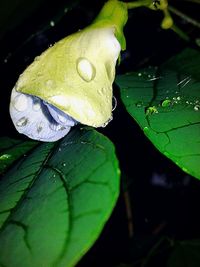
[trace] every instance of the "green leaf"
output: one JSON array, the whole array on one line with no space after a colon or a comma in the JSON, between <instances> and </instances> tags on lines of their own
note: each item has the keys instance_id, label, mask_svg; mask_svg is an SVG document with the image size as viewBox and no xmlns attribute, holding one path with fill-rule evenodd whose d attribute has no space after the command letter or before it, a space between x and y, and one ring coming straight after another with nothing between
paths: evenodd
<instances>
[{"instance_id":1,"label":"green leaf","mask_svg":"<svg viewBox=\"0 0 200 267\"><path fill-rule=\"evenodd\" d=\"M136 73L119 76L116 83L120 86L121 92L121 96L127 110L140 126L146 135L157 148L166 156L172 160L186 172L200 179L200 91L200 81L194 79L191 71L189 76L185 73L181 73L182 69L177 66L176 70L170 69L170 64L166 64L158 68L149 68ZM200 57L192 58L193 66L200 65ZM185 69L187 69L187 63L189 64L188 68L192 68L191 61L185 61ZM180 60L180 55L178 55L176 60ZM186 57L187 49L186 54L182 53L182 56Z\"/></svg>"},{"instance_id":2,"label":"green leaf","mask_svg":"<svg viewBox=\"0 0 200 267\"><path fill-rule=\"evenodd\" d=\"M55 143L45 143L35 148L28 156L20 160L0 181L0 266L13 267L52 267L66 267L74 266L77 262L87 251L98 237L105 223L109 217L118 197L119 189L119 173L118 162L116 158L113 144L104 136L93 130L76 130L70 132L62 141Z\"/></svg>"},{"instance_id":3,"label":"green leaf","mask_svg":"<svg viewBox=\"0 0 200 267\"><path fill-rule=\"evenodd\" d=\"M200 60L200 55L199 51L192 49L187 48L180 53L173 57L164 64L163 65L164 68L174 70L182 74L186 74L184 75L189 76L191 75L194 78L199 81L200 79L200 66L199 68Z\"/></svg>"},{"instance_id":4,"label":"green leaf","mask_svg":"<svg viewBox=\"0 0 200 267\"><path fill-rule=\"evenodd\" d=\"M200 265L200 252L199 254L200 248L200 240L190 240L188 241L176 241L172 252L167 263L167 267L199 267Z\"/></svg>"},{"instance_id":5,"label":"green leaf","mask_svg":"<svg viewBox=\"0 0 200 267\"><path fill-rule=\"evenodd\" d=\"M0 137L0 174L4 172L11 164L23 155L24 155L30 150L38 144L38 142L32 141L28 141L18 140L7 137Z\"/></svg>"}]
</instances>

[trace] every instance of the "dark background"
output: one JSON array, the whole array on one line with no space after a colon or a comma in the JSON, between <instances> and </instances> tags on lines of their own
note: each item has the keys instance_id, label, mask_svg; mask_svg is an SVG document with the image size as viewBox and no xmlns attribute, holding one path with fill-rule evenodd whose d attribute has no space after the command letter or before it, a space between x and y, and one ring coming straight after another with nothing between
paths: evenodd
<instances>
[{"instance_id":1,"label":"dark background","mask_svg":"<svg viewBox=\"0 0 200 267\"><path fill-rule=\"evenodd\" d=\"M146 266L164 267L174 246L169 242L176 240L193 239L200 238L200 232L199 228L200 220L198 214L200 199L200 181L186 174L158 151L154 147L144 135L142 131L126 111L120 99L119 88L114 84L114 94L117 100L117 107L114 112L114 119L107 127L98 130L110 138L114 142L122 173L121 194L113 213L105 227L99 239L78 265L80 267L91 266L95 267L106 266L122 267L139 266L159 239L165 237L158 250ZM0 102L1 136L24 138L16 133L9 116L8 110L10 93L18 77L26 67L33 61L34 57L38 55L52 44L67 35L90 24L98 13L105 1L55 1L37 0L32 2L23 0L9 0L0 2ZM161 30L160 24L163 17L162 13L149 10L144 8L129 11L129 19L125 29L125 34L127 42L127 50L122 53L121 65L117 67L117 75L147 66L160 64L186 47L198 48L195 44L195 39L199 37L200 30L177 16L173 16L177 25L189 35L190 41L186 42L171 30ZM175 0L168 2L197 20L200 13L200 5L186 1ZM160 184L154 181L155 176Z\"/></svg>"}]
</instances>

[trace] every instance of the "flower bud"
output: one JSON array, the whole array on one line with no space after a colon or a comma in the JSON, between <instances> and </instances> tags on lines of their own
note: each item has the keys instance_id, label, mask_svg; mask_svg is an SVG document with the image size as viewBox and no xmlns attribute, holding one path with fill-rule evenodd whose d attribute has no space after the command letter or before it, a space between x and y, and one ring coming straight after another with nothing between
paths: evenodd
<instances>
[{"instance_id":1,"label":"flower bud","mask_svg":"<svg viewBox=\"0 0 200 267\"><path fill-rule=\"evenodd\" d=\"M126 21L127 11L124 4L116 0L110 0L105 5L96 20L89 26L84 29L66 37L50 47L38 57L34 61L20 76L14 88L11 96L10 111L11 117L17 130L34 139L45 141L54 141L59 139L69 132L70 127L78 122L87 125L95 127L103 126L112 116L112 86L115 76L115 66L121 50L121 43L125 48L125 40L122 29ZM117 11L116 15L119 15L121 8L123 17L120 21L118 26L116 17L108 7L112 5ZM34 110L34 101L38 100L40 107L36 113ZM111 17L107 16L110 11ZM37 125L44 125L40 127Z\"/></svg>"}]
</instances>

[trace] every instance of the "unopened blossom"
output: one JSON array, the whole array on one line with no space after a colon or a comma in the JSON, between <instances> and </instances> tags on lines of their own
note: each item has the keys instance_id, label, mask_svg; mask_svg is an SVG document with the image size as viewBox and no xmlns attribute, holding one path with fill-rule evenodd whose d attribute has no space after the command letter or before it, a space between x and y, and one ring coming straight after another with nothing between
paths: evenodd
<instances>
[{"instance_id":1,"label":"unopened blossom","mask_svg":"<svg viewBox=\"0 0 200 267\"><path fill-rule=\"evenodd\" d=\"M12 91L10 106L10 114L14 124L18 132L22 133L33 139L44 141L55 141L61 138L67 134L72 126L79 123L95 127L99 127L104 125L112 118L112 86L115 76L115 68L121 49L124 49L124 45L125 39L123 35L123 27L127 19L127 10L123 3L116 0L110 0L104 6L102 10L94 22L89 26L84 29L66 37L49 48L38 57L36 57L34 61L20 76L15 86ZM119 17L121 11L121 20ZM118 15L117 19L115 15Z\"/></svg>"}]
</instances>

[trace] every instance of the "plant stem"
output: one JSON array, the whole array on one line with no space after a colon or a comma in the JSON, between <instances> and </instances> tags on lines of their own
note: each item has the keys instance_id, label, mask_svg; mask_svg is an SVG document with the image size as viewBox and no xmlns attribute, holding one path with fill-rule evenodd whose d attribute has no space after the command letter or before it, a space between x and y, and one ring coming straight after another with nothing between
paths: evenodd
<instances>
[{"instance_id":1,"label":"plant stem","mask_svg":"<svg viewBox=\"0 0 200 267\"><path fill-rule=\"evenodd\" d=\"M170 11L176 15L180 17L189 23L199 28L200 28L200 23L194 19L182 12L175 8L170 5L171 6L168 6L169 11Z\"/></svg>"},{"instance_id":2,"label":"plant stem","mask_svg":"<svg viewBox=\"0 0 200 267\"><path fill-rule=\"evenodd\" d=\"M174 31L174 32L180 36L180 38L181 38L188 42L189 40L190 42L190 37L183 31L177 26L174 24L173 25L170 29Z\"/></svg>"},{"instance_id":3,"label":"plant stem","mask_svg":"<svg viewBox=\"0 0 200 267\"><path fill-rule=\"evenodd\" d=\"M182 0L180 1L190 2L198 4L200 4L200 0Z\"/></svg>"},{"instance_id":4,"label":"plant stem","mask_svg":"<svg viewBox=\"0 0 200 267\"><path fill-rule=\"evenodd\" d=\"M126 2L127 7L128 9L132 9L135 8L149 5L151 2L152 1L147 0L143 0L139 1L140 0L133 2Z\"/></svg>"}]
</instances>

